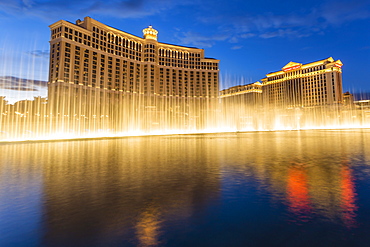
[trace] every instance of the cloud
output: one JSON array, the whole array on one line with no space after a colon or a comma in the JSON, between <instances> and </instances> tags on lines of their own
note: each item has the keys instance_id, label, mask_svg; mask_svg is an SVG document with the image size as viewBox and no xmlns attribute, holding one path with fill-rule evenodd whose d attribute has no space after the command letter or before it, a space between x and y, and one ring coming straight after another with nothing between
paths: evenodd
<instances>
[{"instance_id":1,"label":"cloud","mask_svg":"<svg viewBox=\"0 0 370 247\"><path fill-rule=\"evenodd\" d=\"M309 46L301 48L301 50L308 50L313 48L311 47L307 47Z\"/></svg>"},{"instance_id":2,"label":"cloud","mask_svg":"<svg viewBox=\"0 0 370 247\"><path fill-rule=\"evenodd\" d=\"M34 51L30 51L27 53L35 57L45 58L49 58L49 50L32 50Z\"/></svg>"},{"instance_id":3,"label":"cloud","mask_svg":"<svg viewBox=\"0 0 370 247\"><path fill-rule=\"evenodd\" d=\"M237 50L242 48L244 46L234 46L230 48L233 50Z\"/></svg>"},{"instance_id":4,"label":"cloud","mask_svg":"<svg viewBox=\"0 0 370 247\"><path fill-rule=\"evenodd\" d=\"M27 79L10 76L0 76L0 88L3 89L19 91L40 91L40 89L45 88L47 87L47 83L46 81L34 80Z\"/></svg>"},{"instance_id":5,"label":"cloud","mask_svg":"<svg viewBox=\"0 0 370 247\"><path fill-rule=\"evenodd\" d=\"M239 36L242 38L250 38L256 36L256 34L252 33L244 33Z\"/></svg>"},{"instance_id":6,"label":"cloud","mask_svg":"<svg viewBox=\"0 0 370 247\"><path fill-rule=\"evenodd\" d=\"M309 8L297 9L290 13L284 14L277 14L273 12L269 12L257 14L249 13L246 11L241 14L231 13L226 11L221 12L217 15L210 16L204 15L198 17L198 20L202 23L209 26L211 25L218 26L217 31L226 36L224 40L233 43L239 43L241 40L256 37L265 39L278 38L302 38L314 35L320 35L324 33L324 30L330 27L337 27L346 23L358 20L370 19L370 2L365 0L353 1L339 0L333 1L327 1L322 4L313 6ZM209 44L213 44L218 40L212 40L208 39ZM194 45L199 41L194 38Z\"/></svg>"},{"instance_id":7,"label":"cloud","mask_svg":"<svg viewBox=\"0 0 370 247\"><path fill-rule=\"evenodd\" d=\"M80 1L70 0L13 0L11 1L0 1L0 11L9 15L18 16L22 15L39 17L49 21L56 16L60 16L60 13L63 13L64 18L75 18L78 16L93 15L110 16L114 16L117 18L140 18L153 15L167 10L179 5L191 4L190 0L181 1L163 0L156 0L154 4L152 0L114 0L110 1L92 0L78 0Z\"/></svg>"},{"instance_id":8,"label":"cloud","mask_svg":"<svg viewBox=\"0 0 370 247\"><path fill-rule=\"evenodd\" d=\"M272 32L268 32L260 34L259 37L267 39L271 38L280 37L294 37L298 38L307 37L311 35L309 33L305 33L303 32L290 29L280 29Z\"/></svg>"},{"instance_id":9,"label":"cloud","mask_svg":"<svg viewBox=\"0 0 370 247\"><path fill-rule=\"evenodd\" d=\"M324 4L321 9L319 15L324 19L327 24L338 25L349 22L357 20L361 20L370 18L369 1L357 0L359 1L348 1L350 2L342 1L336 1L335 3L331 2Z\"/></svg>"},{"instance_id":10,"label":"cloud","mask_svg":"<svg viewBox=\"0 0 370 247\"><path fill-rule=\"evenodd\" d=\"M185 6L188 15L193 19L195 24L209 32L218 33L218 35L197 34L193 32L178 30L176 36L179 42L188 45L207 47L211 47L219 41L225 41L236 44L244 39L255 38L301 38L323 33L326 28L333 26L339 26L346 23L358 20L364 20L370 18L370 2L366 0L349 1L345 0L332 0L320 2L313 1L309 6L297 7L284 14L279 13L267 6L265 12L258 12L248 8L240 1L224 1L204 0L200 1L188 0L177 1L169 0L78 0L14 0L10 1L0 0L0 15L4 14L17 17L24 16L33 16L55 22L55 17L63 13L63 19L72 19L87 15L96 16L113 16L117 18L140 18L165 14L182 13ZM32 55L37 56L38 52Z\"/></svg>"},{"instance_id":11,"label":"cloud","mask_svg":"<svg viewBox=\"0 0 370 247\"><path fill-rule=\"evenodd\" d=\"M188 31L190 32L179 33L181 34L176 34L176 36L179 40L181 44L188 45L194 45L198 47L212 47L215 43L217 41L223 41L227 39L229 35L224 34L220 34L211 36L204 35L194 32Z\"/></svg>"}]
</instances>

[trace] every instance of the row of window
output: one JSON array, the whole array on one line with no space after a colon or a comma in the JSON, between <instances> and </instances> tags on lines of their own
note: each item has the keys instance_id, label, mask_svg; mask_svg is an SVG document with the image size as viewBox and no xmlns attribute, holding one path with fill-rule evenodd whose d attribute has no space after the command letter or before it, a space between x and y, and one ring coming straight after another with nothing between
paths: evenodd
<instances>
[{"instance_id":1,"label":"row of window","mask_svg":"<svg viewBox=\"0 0 370 247\"><path fill-rule=\"evenodd\" d=\"M324 65L319 65L321 66L317 66L305 69L301 69L290 72L285 73L277 76L269 77L268 76L267 81L272 81L282 79L288 77L302 75L308 73L314 72L317 71L323 70L327 67Z\"/></svg>"},{"instance_id":2,"label":"row of window","mask_svg":"<svg viewBox=\"0 0 370 247\"><path fill-rule=\"evenodd\" d=\"M172 70L160 68L158 77L161 77L162 82L156 83L155 74L155 66L146 64L142 65L102 54L77 46L72 45L69 43L65 43L63 65L63 74L59 75L59 66L54 66L55 61L59 60L59 58L52 58L50 72L51 77L50 81L61 79L66 82L72 83L80 85L132 92L157 93L161 94L186 96L191 95L200 96L211 95L217 95L218 91L218 77L217 72L208 72ZM60 53L60 43L52 44L51 51L52 54ZM171 84L167 83L171 81Z\"/></svg>"},{"instance_id":3,"label":"row of window","mask_svg":"<svg viewBox=\"0 0 370 247\"><path fill-rule=\"evenodd\" d=\"M157 55L156 45L152 44L146 44L144 53L152 53L142 57L143 50L143 46L140 42L119 36L109 32L107 32L97 27L93 27L93 32L92 37L74 29L64 26L52 30L52 39L60 37L62 33L65 38L66 38L74 41L108 53L138 61L150 62L157 63L162 66L179 67L193 69L218 70L218 64L209 62L200 62L201 53L192 53L161 48L158 49L158 55L162 58L170 58L177 59L173 62L165 61L163 60L157 61L155 55ZM182 60L186 60L190 61L189 64L181 62Z\"/></svg>"}]
</instances>

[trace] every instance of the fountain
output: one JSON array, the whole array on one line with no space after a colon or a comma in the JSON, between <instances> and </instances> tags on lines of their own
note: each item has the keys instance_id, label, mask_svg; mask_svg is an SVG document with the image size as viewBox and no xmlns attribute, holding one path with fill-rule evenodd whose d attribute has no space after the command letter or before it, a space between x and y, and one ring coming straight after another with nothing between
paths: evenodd
<instances>
[{"instance_id":1,"label":"fountain","mask_svg":"<svg viewBox=\"0 0 370 247\"><path fill-rule=\"evenodd\" d=\"M241 80L228 77L221 78L221 85L240 85L219 92L219 77L218 60L204 57L204 50L196 48L171 45L157 41L157 31L151 27L144 29L144 39L107 26L86 16L83 21L79 20L74 24L64 21L59 21L51 25L50 58L50 66L48 84L48 98L36 97L32 100L21 100L12 105L7 103L9 89L0 93L0 141L50 140L61 139L90 138L201 133L252 131L357 128L370 128L370 115L368 109L355 106L352 101L343 102L341 74L342 61L330 58L307 64L290 62L279 71L271 73L259 82L248 84ZM17 79L18 91L33 91L35 85L40 86L40 82L34 80L27 84L25 80ZM36 65L34 60L29 62L27 75L32 75ZM11 87L13 92L17 92L17 88ZM4 61L4 66L10 66Z\"/></svg>"},{"instance_id":2,"label":"fountain","mask_svg":"<svg viewBox=\"0 0 370 247\"><path fill-rule=\"evenodd\" d=\"M251 102L249 98L238 97L213 99L173 98L157 96L149 96L137 94L121 94L103 93L96 95L95 91L82 89L77 90L73 87L67 87L58 88L59 92L51 92L57 95L56 101L48 101L44 98L36 97L32 100L25 100L17 102L13 105L7 104L5 95L0 98L0 141L40 140L85 138L114 137L141 135L159 135L178 134L247 131L295 130L318 129L370 128L370 115L366 109L356 108L353 104L325 106L313 108L299 108L265 107L258 103L258 97L254 98L255 102Z\"/></svg>"}]
</instances>

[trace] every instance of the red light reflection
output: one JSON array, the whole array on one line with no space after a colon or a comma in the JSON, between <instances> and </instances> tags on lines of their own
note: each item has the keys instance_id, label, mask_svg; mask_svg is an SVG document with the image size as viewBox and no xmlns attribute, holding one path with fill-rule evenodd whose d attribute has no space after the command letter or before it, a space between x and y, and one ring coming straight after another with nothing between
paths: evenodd
<instances>
[{"instance_id":1,"label":"red light reflection","mask_svg":"<svg viewBox=\"0 0 370 247\"><path fill-rule=\"evenodd\" d=\"M287 187L287 199L289 203L289 209L294 213L298 215L307 214L311 211L308 186L308 181L306 173L304 169L300 167L291 167L288 172Z\"/></svg>"},{"instance_id":2,"label":"red light reflection","mask_svg":"<svg viewBox=\"0 0 370 247\"><path fill-rule=\"evenodd\" d=\"M341 174L341 206L343 219L345 223L348 227L353 227L356 223L356 219L355 221L357 207L356 202L356 196L354 180L351 171L348 167L343 167Z\"/></svg>"}]
</instances>

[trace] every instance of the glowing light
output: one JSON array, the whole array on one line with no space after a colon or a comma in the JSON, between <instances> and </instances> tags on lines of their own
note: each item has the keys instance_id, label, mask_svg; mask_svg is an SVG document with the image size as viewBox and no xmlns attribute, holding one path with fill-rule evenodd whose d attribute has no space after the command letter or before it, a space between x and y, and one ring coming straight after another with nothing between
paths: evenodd
<instances>
[{"instance_id":1,"label":"glowing light","mask_svg":"<svg viewBox=\"0 0 370 247\"><path fill-rule=\"evenodd\" d=\"M130 63L130 68L126 67L119 68L116 61L116 71L130 69L131 73L124 73L123 77L116 75L114 84L127 87L119 90L110 87L115 79L109 78L103 79L96 85L92 85L95 71L90 75L89 58L84 61L86 81L72 80L72 73L62 79L54 73L65 65L64 71L73 64L55 62L66 60L53 58L54 77L48 84L49 95L47 100L43 98L21 102L16 106L7 105L3 97L0 106L0 141L55 140L135 136L233 132L242 131L260 131L357 128L370 128L370 116L368 116L368 109L344 108L340 100L310 108L298 103L284 102L287 95L300 95L295 86L291 91L282 93L285 88L271 93L275 98L265 106L260 99L265 96L263 87L271 83L276 83L297 78L299 73L284 73L298 68L307 69L306 77L326 73L340 72L341 61L330 58L305 65L290 61L281 71L268 74L266 78L253 84L233 87L218 94L219 77L217 63L211 62L215 66L212 73L201 72L198 82L192 79L188 71L210 70L205 66L185 67L187 72L178 77L173 76L169 79L163 78L163 85L168 83L164 94L148 89L161 87L158 78L156 66L152 60L153 74L139 68L149 66L139 60L134 62L138 65L133 66L132 56L116 59L109 55L113 52L112 44L110 52L98 51L105 54L112 60ZM212 60L205 59L202 50L185 47L178 47L161 43L160 47L152 40L157 40L158 31L151 26L143 30L144 39L130 35L126 40L126 48L137 46L135 53L156 56L144 52L156 52L166 46L167 57L181 60L182 56L196 61L201 64ZM60 53L60 57L68 54L75 58L80 56L69 52L78 50L67 48L74 40L66 42L62 39L65 44L64 51L55 43L56 47L51 53ZM126 34L118 30L107 32L108 42L119 43ZM105 77L105 66L102 62L96 65L100 70L101 78ZM69 24L62 21L50 26L62 30L60 25ZM85 52L97 51L84 46L85 57L90 56ZM320 66L320 70L312 70L312 66ZM86 17L85 24L92 19ZM167 76L174 74L177 68L171 72ZM323 69L322 63L329 65Z\"/></svg>"},{"instance_id":2,"label":"glowing light","mask_svg":"<svg viewBox=\"0 0 370 247\"><path fill-rule=\"evenodd\" d=\"M143 29L144 38L147 39L157 40L158 31L156 30L150 25L148 28Z\"/></svg>"},{"instance_id":3,"label":"glowing light","mask_svg":"<svg viewBox=\"0 0 370 247\"><path fill-rule=\"evenodd\" d=\"M295 66L290 67L286 68L283 68L283 71L286 72L294 70L301 68L301 65L297 65Z\"/></svg>"},{"instance_id":4,"label":"glowing light","mask_svg":"<svg viewBox=\"0 0 370 247\"><path fill-rule=\"evenodd\" d=\"M348 167L344 167L341 174L342 178L341 182L342 182L341 186L342 192L342 198L341 203L343 218L347 226L350 227L354 226L356 224L356 220L355 220L357 208L356 202L356 198L355 187L352 176L351 171Z\"/></svg>"},{"instance_id":5,"label":"glowing light","mask_svg":"<svg viewBox=\"0 0 370 247\"><path fill-rule=\"evenodd\" d=\"M303 169L298 167L294 167L289 170L289 172L287 184L287 192L288 200L290 203L291 210L297 213L300 212L304 211L308 211L310 209L309 202L309 194L307 182L307 177Z\"/></svg>"}]
</instances>

